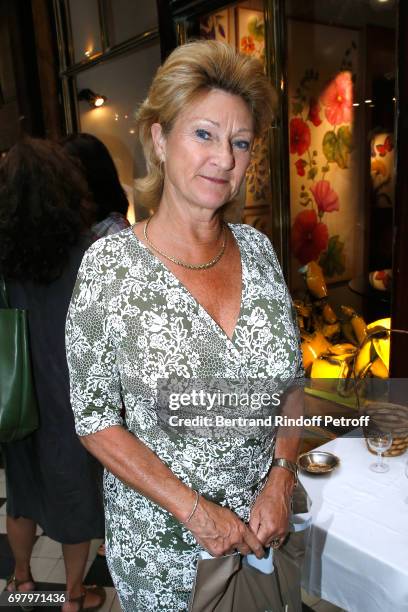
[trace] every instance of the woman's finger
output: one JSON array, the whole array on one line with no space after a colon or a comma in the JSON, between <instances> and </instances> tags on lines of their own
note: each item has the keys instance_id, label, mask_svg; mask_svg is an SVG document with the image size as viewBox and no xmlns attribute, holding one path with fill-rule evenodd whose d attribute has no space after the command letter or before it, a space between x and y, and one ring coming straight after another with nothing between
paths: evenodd
<instances>
[{"instance_id":1,"label":"woman's finger","mask_svg":"<svg viewBox=\"0 0 408 612\"><path fill-rule=\"evenodd\" d=\"M264 547L262 543L258 537L253 533L251 529L246 528L244 535L244 540L247 545L250 549L250 551L254 553L258 558L262 558L265 552Z\"/></svg>"}]
</instances>

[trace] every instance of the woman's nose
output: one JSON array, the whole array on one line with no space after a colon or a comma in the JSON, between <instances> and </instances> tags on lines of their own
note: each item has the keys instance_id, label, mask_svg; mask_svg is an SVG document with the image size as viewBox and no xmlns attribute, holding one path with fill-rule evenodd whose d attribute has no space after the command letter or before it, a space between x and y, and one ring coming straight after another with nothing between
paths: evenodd
<instances>
[{"instance_id":1,"label":"woman's nose","mask_svg":"<svg viewBox=\"0 0 408 612\"><path fill-rule=\"evenodd\" d=\"M234 168L235 164L235 159L233 154L233 150L230 142L220 142L217 147L216 160L217 165L224 170L230 170Z\"/></svg>"}]
</instances>

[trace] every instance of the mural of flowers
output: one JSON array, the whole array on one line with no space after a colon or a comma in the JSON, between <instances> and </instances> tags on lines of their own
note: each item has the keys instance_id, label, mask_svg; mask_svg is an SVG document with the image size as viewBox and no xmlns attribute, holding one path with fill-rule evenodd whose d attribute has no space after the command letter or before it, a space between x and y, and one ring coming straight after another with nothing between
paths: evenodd
<instances>
[{"instance_id":1,"label":"mural of flowers","mask_svg":"<svg viewBox=\"0 0 408 612\"><path fill-rule=\"evenodd\" d=\"M291 291L303 288L302 278L298 273L299 265L303 265L306 256L312 256L322 267L327 283L346 281L364 273L364 239L362 229L366 226L365 192L362 188L365 174L363 151L360 155L355 149L365 147L362 137L363 123L360 119L368 109L360 103L364 98L363 84L359 75L363 74L359 47L360 33L356 30L308 21L289 18L287 22L288 46L291 51L287 59L288 126L290 181L291 249L290 272ZM313 231L305 232L306 220L313 226ZM386 144L384 139L374 144Z\"/></svg>"},{"instance_id":2,"label":"mural of flowers","mask_svg":"<svg viewBox=\"0 0 408 612\"><path fill-rule=\"evenodd\" d=\"M264 15L263 11L251 10L238 7L237 11L238 17L238 32L239 50L243 53L252 55L263 61L265 57L265 34Z\"/></svg>"},{"instance_id":3,"label":"mural of flowers","mask_svg":"<svg viewBox=\"0 0 408 612\"><path fill-rule=\"evenodd\" d=\"M319 261L325 275L328 279L344 275L346 268L346 258L345 243L338 232L330 232L329 228L335 225L330 220L341 214L343 206L342 191L344 183L340 173L349 169L351 154L353 150L352 132L354 76L352 70L352 56L356 49L355 43L351 43L344 53L342 62L338 64L340 69L333 71L331 77L326 81L315 67L306 68L292 89L289 128L289 147L291 159L291 190L294 185L298 186L296 207L304 208L292 217L291 240L293 255L302 266L312 260ZM337 187L338 181L342 186L342 190Z\"/></svg>"}]
</instances>

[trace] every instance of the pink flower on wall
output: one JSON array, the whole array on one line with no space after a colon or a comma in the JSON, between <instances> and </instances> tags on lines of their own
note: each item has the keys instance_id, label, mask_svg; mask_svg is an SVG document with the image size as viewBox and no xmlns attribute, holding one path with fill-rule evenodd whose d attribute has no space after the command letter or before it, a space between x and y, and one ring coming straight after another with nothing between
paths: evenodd
<instances>
[{"instance_id":1,"label":"pink flower on wall","mask_svg":"<svg viewBox=\"0 0 408 612\"><path fill-rule=\"evenodd\" d=\"M312 122L315 127L318 127L322 122L320 115L321 106L320 105L316 99L316 98L311 97L309 103L309 107L308 120Z\"/></svg>"},{"instance_id":2,"label":"pink flower on wall","mask_svg":"<svg viewBox=\"0 0 408 612\"><path fill-rule=\"evenodd\" d=\"M349 71L339 73L334 80L332 80L323 93L320 99L325 108L325 114L327 119L331 125L338 125L342 123L350 123L352 119L353 85L351 75Z\"/></svg>"},{"instance_id":3,"label":"pink flower on wall","mask_svg":"<svg viewBox=\"0 0 408 612\"><path fill-rule=\"evenodd\" d=\"M313 195L318 208L319 213L331 212L339 210L339 199L337 194L331 187L329 181L325 180L319 180L315 185L310 187L310 189Z\"/></svg>"},{"instance_id":4,"label":"pink flower on wall","mask_svg":"<svg viewBox=\"0 0 408 612\"><path fill-rule=\"evenodd\" d=\"M292 154L297 153L300 157L305 153L310 146L311 142L311 136L310 129L306 122L300 118L296 117L291 119L290 124L290 153Z\"/></svg>"},{"instance_id":5,"label":"pink flower on wall","mask_svg":"<svg viewBox=\"0 0 408 612\"><path fill-rule=\"evenodd\" d=\"M303 266L313 260L317 260L321 253L327 249L329 236L326 224L319 222L315 210L308 209L301 212L296 216L292 229L291 238L293 251L295 256Z\"/></svg>"}]
</instances>

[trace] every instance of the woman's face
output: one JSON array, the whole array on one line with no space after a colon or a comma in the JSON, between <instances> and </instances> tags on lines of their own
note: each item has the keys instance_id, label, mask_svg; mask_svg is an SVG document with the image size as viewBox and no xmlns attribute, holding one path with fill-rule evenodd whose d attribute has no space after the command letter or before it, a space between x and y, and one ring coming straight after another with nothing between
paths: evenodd
<instances>
[{"instance_id":1,"label":"woman's face","mask_svg":"<svg viewBox=\"0 0 408 612\"><path fill-rule=\"evenodd\" d=\"M158 157L164 160L165 168L164 194L169 194L180 204L184 203L206 209L215 210L236 196L250 161L251 149L254 136L252 116L245 102L238 96L219 90L212 90L202 94L198 99L189 105L179 114L171 131L167 136L163 135L160 124L153 124L152 129L153 139Z\"/></svg>"}]
</instances>

